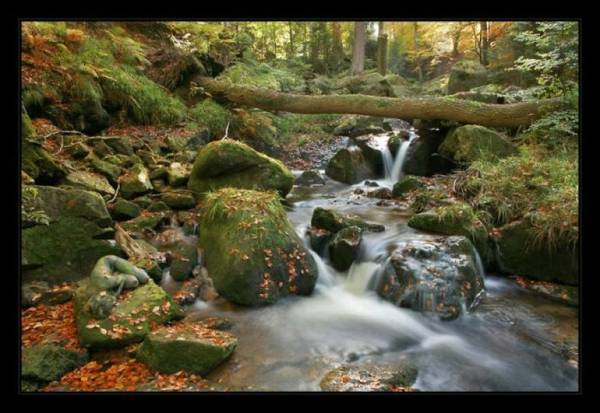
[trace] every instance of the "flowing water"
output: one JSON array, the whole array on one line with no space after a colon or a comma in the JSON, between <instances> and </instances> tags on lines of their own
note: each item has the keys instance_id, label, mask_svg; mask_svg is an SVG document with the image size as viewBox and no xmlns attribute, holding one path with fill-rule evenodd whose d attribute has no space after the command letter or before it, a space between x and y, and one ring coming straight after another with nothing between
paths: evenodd
<instances>
[{"instance_id":1,"label":"flowing water","mask_svg":"<svg viewBox=\"0 0 600 413\"><path fill-rule=\"evenodd\" d=\"M343 365L381 364L391 367L408 359L417 366L419 372L415 388L425 391L577 391L577 310L548 300L522 289L507 279L486 275L486 292L476 309L451 322L439 321L417 312L397 307L379 298L371 289L394 244L406 239L427 239L431 236L417 232L406 225L408 212L402 208L376 206L377 200L353 195L354 187L328 180L325 186L295 187L287 199L289 218L302 238L316 206L333 208L387 226L382 233L365 233L359 258L346 273L337 272L328 263L328 259L311 252L318 265L319 279L311 297L289 297L271 306L255 309L241 308L219 299L211 303L198 302L186 309L190 317L199 319L209 316L225 317L236 323L232 331L238 337L239 345L231 358L208 377L231 390L288 391L318 391L320 379L330 370ZM389 174L380 183L391 182L399 176L407 145L402 145L389 170Z\"/></svg>"}]
</instances>

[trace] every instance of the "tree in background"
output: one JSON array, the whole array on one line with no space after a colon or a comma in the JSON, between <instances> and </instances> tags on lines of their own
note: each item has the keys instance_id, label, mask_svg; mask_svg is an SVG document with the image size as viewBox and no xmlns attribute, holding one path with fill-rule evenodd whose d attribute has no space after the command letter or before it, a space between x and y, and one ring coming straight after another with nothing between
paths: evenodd
<instances>
[{"instance_id":1,"label":"tree in background","mask_svg":"<svg viewBox=\"0 0 600 413\"><path fill-rule=\"evenodd\" d=\"M352 58L352 74L358 74L364 71L365 61L366 32L367 22L355 22L354 35L353 49Z\"/></svg>"},{"instance_id":2,"label":"tree in background","mask_svg":"<svg viewBox=\"0 0 600 413\"><path fill-rule=\"evenodd\" d=\"M385 76L387 71L387 46L388 40L387 35L384 31L384 22L380 20L379 25L378 37L377 60L377 67L378 71L381 75Z\"/></svg>"}]
</instances>

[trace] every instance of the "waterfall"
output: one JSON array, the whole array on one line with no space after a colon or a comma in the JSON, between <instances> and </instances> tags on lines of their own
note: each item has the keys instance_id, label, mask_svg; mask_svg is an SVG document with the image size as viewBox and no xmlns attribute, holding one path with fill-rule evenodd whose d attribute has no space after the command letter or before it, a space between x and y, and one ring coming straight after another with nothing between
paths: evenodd
<instances>
[{"instance_id":1,"label":"waterfall","mask_svg":"<svg viewBox=\"0 0 600 413\"><path fill-rule=\"evenodd\" d=\"M402 170L404 162L406 157L407 151L411 143L417 136L415 132L411 128L408 140L404 140L401 144L396 155L394 162L391 169L390 174L386 169L386 180L393 182L398 182L402 175Z\"/></svg>"}]
</instances>

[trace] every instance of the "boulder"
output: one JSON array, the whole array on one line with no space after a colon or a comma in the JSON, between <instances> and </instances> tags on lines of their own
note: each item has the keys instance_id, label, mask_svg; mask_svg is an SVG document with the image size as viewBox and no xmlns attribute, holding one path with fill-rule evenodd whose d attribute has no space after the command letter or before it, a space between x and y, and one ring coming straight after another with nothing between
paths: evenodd
<instances>
[{"instance_id":1,"label":"boulder","mask_svg":"<svg viewBox=\"0 0 600 413\"><path fill-rule=\"evenodd\" d=\"M373 198L384 199L391 199L392 197L392 192L389 188L383 187L381 187L374 190L367 192L367 197Z\"/></svg>"},{"instance_id":2,"label":"boulder","mask_svg":"<svg viewBox=\"0 0 600 413\"><path fill-rule=\"evenodd\" d=\"M356 146L339 150L327 164L326 171L327 176L337 181L349 184L354 184L369 178L376 178L377 175L364 156L362 150Z\"/></svg>"},{"instance_id":3,"label":"boulder","mask_svg":"<svg viewBox=\"0 0 600 413\"><path fill-rule=\"evenodd\" d=\"M484 290L483 274L478 265L473 246L466 237L454 236L429 240L411 240L399 242L396 250L393 251L376 286L377 293L383 298L401 307L434 314L443 320L452 320L461 314L463 307L470 310L476 306Z\"/></svg>"},{"instance_id":4,"label":"boulder","mask_svg":"<svg viewBox=\"0 0 600 413\"><path fill-rule=\"evenodd\" d=\"M179 371L184 371L205 376L231 356L237 345L237 339L231 333L207 328L198 323L185 322L178 324L160 328L147 335L136 354L136 358L153 370L163 373L175 373Z\"/></svg>"},{"instance_id":5,"label":"boulder","mask_svg":"<svg viewBox=\"0 0 600 413\"><path fill-rule=\"evenodd\" d=\"M208 128L204 127L197 131L194 135L187 140L186 144L186 148L194 151L198 151L202 146L207 144L210 140L210 133Z\"/></svg>"},{"instance_id":6,"label":"boulder","mask_svg":"<svg viewBox=\"0 0 600 413\"><path fill-rule=\"evenodd\" d=\"M130 138L125 136L112 136L108 137L100 137L90 138L90 140L97 140L101 139L116 153L125 155L130 156L134 154L134 151L131 142Z\"/></svg>"},{"instance_id":7,"label":"boulder","mask_svg":"<svg viewBox=\"0 0 600 413\"><path fill-rule=\"evenodd\" d=\"M88 356L87 352L81 352L70 350L61 345L53 343L43 343L34 345L30 347L23 349L22 355L21 374L23 378L36 381L47 382L57 380L67 373L79 367L87 362Z\"/></svg>"},{"instance_id":8,"label":"boulder","mask_svg":"<svg viewBox=\"0 0 600 413\"><path fill-rule=\"evenodd\" d=\"M294 176L281 162L256 151L245 144L229 139L224 139L207 144L199 152L195 161L188 183L188 188L197 193L203 193L225 187L230 187L246 189L271 190L276 190L283 196L287 195L293 186Z\"/></svg>"},{"instance_id":9,"label":"boulder","mask_svg":"<svg viewBox=\"0 0 600 413\"><path fill-rule=\"evenodd\" d=\"M445 174L455 169L456 165L450 160L440 156L438 149L440 145L447 135L448 128L443 125L438 121L417 122L417 137L411 141L407 149L402 171L407 174L419 176L431 176L435 174Z\"/></svg>"},{"instance_id":10,"label":"boulder","mask_svg":"<svg viewBox=\"0 0 600 413\"><path fill-rule=\"evenodd\" d=\"M121 191L124 197L129 198L146 193L152 190L153 188L149 178L148 170L139 162L129 169L125 174L120 177Z\"/></svg>"},{"instance_id":11,"label":"boulder","mask_svg":"<svg viewBox=\"0 0 600 413\"><path fill-rule=\"evenodd\" d=\"M401 145L403 141L409 139L409 131L407 130L403 130L398 133L393 135L389 138L387 143L388 147L388 148L394 157L396 156Z\"/></svg>"},{"instance_id":12,"label":"boulder","mask_svg":"<svg viewBox=\"0 0 600 413\"><path fill-rule=\"evenodd\" d=\"M352 138L369 134L384 133L383 122L381 118L376 117L350 115L343 117L342 121L333 131L334 136L347 136Z\"/></svg>"},{"instance_id":13,"label":"boulder","mask_svg":"<svg viewBox=\"0 0 600 413\"><path fill-rule=\"evenodd\" d=\"M141 212L140 206L133 202L126 200L122 199L118 199L112 206L110 210L112 217L117 220L127 220L135 218L139 216Z\"/></svg>"},{"instance_id":14,"label":"boulder","mask_svg":"<svg viewBox=\"0 0 600 413\"><path fill-rule=\"evenodd\" d=\"M353 215L342 214L334 210L317 207L313 212L311 220L311 226L327 230L333 233L335 233L347 227L356 226L364 231L377 232L381 232L385 230L384 225L369 223Z\"/></svg>"},{"instance_id":15,"label":"boulder","mask_svg":"<svg viewBox=\"0 0 600 413\"><path fill-rule=\"evenodd\" d=\"M92 314L89 304L90 298L101 292L89 278L80 283L80 287L75 291L75 320L80 343L85 347L93 349L116 348L123 347L135 342L141 342L149 332L153 324L163 324L169 321L182 318L184 312L163 289L149 279L145 284L119 296L108 317L98 320Z\"/></svg>"},{"instance_id":16,"label":"boulder","mask_svg":"<svg viewBox=\"0 0 600 413\"><path fill-rule=\"evenodd\" d=\"M474 211L469 205L462 203L456 203L450 205L437 207L415 215L409 219L407 225L416 229L436 234L451 235L461 235L470 239L474 245L482 260L483 264L486 268L491 268L494 261L494 253L488 238L487 229L477 216Z\"/></svg>"},{"instance_id":17,"label":"boulder","mask_svg":"<svg viewBox=\"0 0 600 413\"><path fill-rule=\"evenodd\" d=\"M160 211L162 212L146 213L135 218L124 222L122 224L123 229L130 232L138 233L142 232L146 230L151 230L156 229L163 223L167 221L167 213Z\"/></svg>"},{"instance_id":18,"label":"boulder","mask_svg":"<svg viewBox=\"0 0 600 413\"><path fill-rule=\"evenodd\" d=\"M103 195L115 195L115 190L104 176L90 172L77 170L68 174L63 180L63 184L76 188L80 188L85 190L97 192Z\"/></svg>"},{"instance_id":19,"label":"boulder","mask_svg":"<svg viewBox=\"0 0 600 413\"><path fill-rule=\"evenodd\" d=\"M119 177L122 173L122 169L120 167L109 162L104 161L97 158L90 159L90 164L93 169L100 174L104 175L106 177L112 182L116 183Z\"/></svg>"},{"instance_id":20,"label":"boulder","mask_svg":"<svg viewBox=\"0 0 600 413\"><path fill-rule=\"evenodd\" d=\"M577 286L579 278L579 245L574 248L559 240L556 245L551 246L546 242L535 242L535 232L530 220L527 216L523 219L507 224L499 229L499 235L496 241L496 259L499 270L504 273L525 276L538 280L551 281Z\"/></svg>"},{"instance_id":21,"label":"boulder","mask_svg":"<svg viewBox=\"0 0 600 413\"><path fill-rule=\"evenodd\" d=\"M21 243L22 252L21 259L23 280L45 280L51 282L73 281L86 277L99 257L110 254L123 255L120 249L107 239L113 235L112 221L101 196L96 193L77 189L69 189L41 186L31 186L32 191L31 196L23 197L23 207L45 215L46 224L31 223L32 226L22 229Z\"/></svg>"},{"instance_id":22,"label":"boulder","mask_svg":"<svg viewBox=\"0 0 600 413\"><path fill-rule=\"evenodd\" d=\"M89 147L83 143L81 142L77 142L67 149L67 152L75 159L82 159L86 157L91 151Z\"/></svg>"},{"instance_id":23,"label":"boulder","mask_svg":"<svg viewBox=\"0 0 600 413\"><path fill-rule=\"evenodd\" d=\"M205 253L205 264L219 294L230 301L238 304L252 306L273 303L289 294L308 295L314 288L318 274L315 262L306 249L290 223L276 193L230 188L224 188L207 195L201 214L199 242Z\"/></svg>"},{"instance_id":24,"label":"boulder","mask_svg":"<svg viewBox=\"0 0 600 413\"><path fill-rule=\"evenodd\" d=\"M158 179L167 180L168 178L168 168L165 166L160 166L151 170L149 174L149 178L152 180Z\"/></svg>"},{"instance_id":25,"label":"boulder","mask_svg":"<svg viewBox=\"0 0 600 413\"><path fill-rule=\"evenodd\" d=\"M197 246L188 244L183 241L179 241L170 251L171 260L170 269L170 274L173 279L177 281L183 281L191 276L194 268L198 263Z\"/></svg>"},{"instance_id":26,"label":"boulder","mask_svg":"<svg viewBox=\"0 0 600 413\"><path fill-rule=\"evenodd\" d=\"M488 72L484 66L474 61L460 61L452 67L448 81L447 92L449 95L463 91L467 91L473 88L487 84L489 77Z\"/></svg>"},{"instance_id":27,"label":"boulder","mask_svg":"<svg viewBox=\"0 0 600 413\"><path fill-rule=\"evenodd\" d=\"M156 200L158 201L153 201L147 208L148 211L153 212L162 212L169 211L170 207L164 202L160 200Z\"/></svg>"},{"instance_id":28,"label":"boulder","mask_svg":"<svg viewBox=\"0 0 600 413\"><path fill-rule=\"evenodd\" d=\"M190 209L196 207L196 202L193 194L187 191L170 191L164 192L160 195L160 200L173 209Z\"/></svg>"},{"instance_id":29,"label":"boulder","mask_svg":"<svg viewBox=\"0 0 600 413\"><path fill-rule=\"evenodd\" d=\"M373 171L378 175L382 175L384 171L384 167L383 154L382 149L372 137L366 136L354 138L354 141L361 150L364 157L370 165Z\"/></svg>"},{"instance_id":30,"label":"boulder","mask_svg":"<svg viewBox=\"0 0 600 413\"><path fill-rule=\"evenodd\" d=\"M517 149L515 145L508 141L506 137L497 132L479 125L465 125L450 131L439 147L439 154L460 163L469 163L479 159L490 159L494 160L517 154Z\"/></svg>"},{"instance_id":31,"label":"boulder","mask_svg":"<svg viewBox=\"0 0 600 413\"><path fill-rule=\"evenodd\" d=\"M334 238L329 244L329 254L333 267L339 271L344 271L348 270L357 257L360 250L360 246L362 239L362 228L355 226L349 226L336 233Z\"/></svg>"},{"instance_id":32,"label":"boulder","mask_svg":"<svg viewBox=\"0 0 600 413\"><path fill-rule=\"evenodd\" d=\"M417 178L413 176L408 175L401 178L398 182L394 184L392 192L393 197L401 197L407 193L415 190L424 187L424 184Z\"/></svg>"},{"instance_id":33,"label":"boulder","mask_svg":"<svg viewBox=\"0 0 600 413\"><path fill-rule=\"evenodd\" d=\"M183 186L187 184L191 173L191 167L187 164L183 164L179 162L175 162L169 165L167 172L169 185L173 187Z\"/></svg>"},{"instance_id":34,"label":"boulder","mask_svg":"<svg viewBox=\"0 0 600 413\"><path fill-rule=\"evenodd\" d=\"M55 286L51 287L46 281L32 281L23 283L21 290L21 307L28 307L35 306L39 304L52 305L62 304L70 300L73 295L73 290L68 284Z\"/></svg>"},{"instance_id":35,"label":"boulder","mask_svg":"<svg viewBox=\"0 0 600 413\"><path fill-rule=\"evenodd\" d=\"M342 366L328 372L320 382L320 386L323 391L332 392L400 392L411 391L411 387L415 382L419 371L411 363L404 363L397 367L371 365L367 366L356 366L348 365Z\"/></svg>"},{"instance_id":36,"label":"boulder","mask_svg":"<svg viewBox=\"0 0 600 413\"><path fill-rule=\"evenodd\" d=\"M317 170L307 170L302 172L302 173L295 181L295 185L303 186L320 185L324 185L325 181L324 179Z\"/></svg>"},{"instance_id":37,"label":"boulder","mask_svg":"<svg viewBox=\"0 0 600 413\"><path fill-rule=\"evenodd\" d=\"M333 233L325 229L320 228L312 226L308 228L307 232L309 236L311 249L316 252L320 255L323 255L324 250L327 245L334 235Z\"/></svg>"}]
</instances>

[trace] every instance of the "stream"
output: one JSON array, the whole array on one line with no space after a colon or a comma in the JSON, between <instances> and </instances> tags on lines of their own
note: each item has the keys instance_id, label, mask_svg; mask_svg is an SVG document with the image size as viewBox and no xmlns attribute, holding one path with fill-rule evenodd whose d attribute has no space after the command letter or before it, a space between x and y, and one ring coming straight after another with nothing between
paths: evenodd
<instances>
[{"instance_id":1,"label":"stream","mask_svg":"<svg viewBox=\"0 0 600 413\"><path fill-rule=\"evenodd\" d=\"M315 206L319 206L357 215L371 222L383 224L387 229L380 233L365 233L359 258L346 273L339 273L331 267L328 260L312 252L319 269L319 278L314 293L308 297L289 297L271 306L252 309L238 307L220 298L210 303L199 301L185 309L190 318L223 317L235 323L231 331L239 338L238 347L230 359L207 377L230 390L281 391L320 391L319 383L327 372L343 365L395 365L409 359L419 370L414 388L423 391L576 391L578 386L577 350L578 344L578 309L555 302L524 289L508 279L489 274L485 274L485 295L475 309L453 321L440 321L425 314L397 307L378 297L370 287L395 244L408 239L427 239L431 237L405 225L411 213L402 206L377 206L378 199L355 195L353 191L364 184L346 185L326 178L326 185L307 187L296 186L286 199L289 219L303 240ZM387 135L377 137L382 143L386 176L375 182L388 188L402 176L402 165L409 143L415 136L412 130L411 135L400 147L395 158L387 149ZM168 287L173 282L168 275L162 283ZM195 242L195 237L188 237L190 242Z\"/></svg>"}]
</instances>

